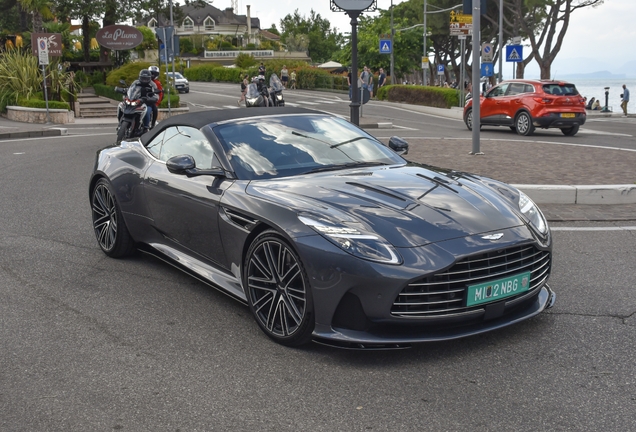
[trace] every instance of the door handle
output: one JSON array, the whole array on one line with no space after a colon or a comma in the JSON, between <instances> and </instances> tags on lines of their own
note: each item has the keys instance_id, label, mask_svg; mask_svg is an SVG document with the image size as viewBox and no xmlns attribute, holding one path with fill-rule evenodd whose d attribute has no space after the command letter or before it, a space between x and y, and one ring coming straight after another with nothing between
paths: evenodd
<instances>
[{"instance_id":1,"label":"door handle","mask_svg":"<svg viewBox=\"0 0 636 432\"><path fill-rule=\"evenodd\" d=\"M158 180L154 178L150 177L148 177L148 182L151 184L156 185L158 184Z\"/></svg>"}]
</instances>

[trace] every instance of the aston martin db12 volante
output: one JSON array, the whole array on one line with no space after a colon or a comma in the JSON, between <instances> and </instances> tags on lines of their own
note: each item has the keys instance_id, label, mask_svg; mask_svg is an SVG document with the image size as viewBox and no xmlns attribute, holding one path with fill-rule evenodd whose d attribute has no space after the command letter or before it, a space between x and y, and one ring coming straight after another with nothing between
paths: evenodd
<instances>
[{"instance_id":1,"label":"aston martin db12 volante","mask_svg":"<svg viewBox=\"0 0 636 432\"><path fill-rule=\"evenodd\" d=\"M261 330L278 343L294 347L312 340L338 347L376 349L405 347L413 343L454 339L493 330L533 317L552 305L556 296L547 284L552 262L552 238L543 214L528 196L505 183L475 175L407 162L401 155L408 152L408 143L395 136L386 145L347 121L321 112L287 107L197 112L171 117L140 138L119 143L98 152L89 188L93 227L100 247L110 257L123 257L138 249L154 255L248 305Z\"/></svg>"}]
</instances>

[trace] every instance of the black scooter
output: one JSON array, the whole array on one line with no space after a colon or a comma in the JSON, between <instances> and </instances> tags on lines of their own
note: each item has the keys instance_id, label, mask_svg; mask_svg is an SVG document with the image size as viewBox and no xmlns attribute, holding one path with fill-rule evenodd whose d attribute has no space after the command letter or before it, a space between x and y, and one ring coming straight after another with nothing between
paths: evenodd
<instances>
[{"instance_id":1,"label":"black scooter","mask_svg":"<svg viewBox=\"0 0 636 432\"><path fill-rule=\"evenodd\" d=\"M282 107L285 106L285 103L283 95L283 91L284 87L282 83L276 74L272 74L270 77L269 84L270 99L272 100L274 106L278 106Z\"/></svg>"}]
</instances>

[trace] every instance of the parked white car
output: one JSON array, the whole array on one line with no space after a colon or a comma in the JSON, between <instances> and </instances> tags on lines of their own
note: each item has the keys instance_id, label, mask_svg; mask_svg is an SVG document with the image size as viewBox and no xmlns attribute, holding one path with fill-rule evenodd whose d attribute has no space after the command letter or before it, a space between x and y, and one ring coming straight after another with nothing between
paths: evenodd
<instances>
[{"instance_id":1,"label":"parked white car","mask_svg":"<svg viewBox=\"0 0 636 432\"><path fill-rule=\"evenodd\" d=\"M189 93L189 82L181 73L177 72L168 72L167 75L170 81L174 81L174 85L176 89L179 93L183 92L185 93Z\"/></svg>"}]
</instances>

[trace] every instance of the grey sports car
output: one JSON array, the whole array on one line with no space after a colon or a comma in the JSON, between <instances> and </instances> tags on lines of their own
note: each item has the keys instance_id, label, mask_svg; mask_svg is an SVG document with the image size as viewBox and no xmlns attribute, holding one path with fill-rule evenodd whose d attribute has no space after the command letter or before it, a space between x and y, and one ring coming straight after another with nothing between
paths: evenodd
<instances>
[{"instance_id":1,"label":"grey sports car","mask_svg":"<svg viewBox=\"0 0 636 432\"><path fill-rule=\"evenodd\" d=\"M138 249L161 258L248 305L259 326L273 341L296 347L311 340L339 347L365 349L399 348L420 342L454 339L500 328L533 317L554 304L555 295L547 284L551 269L552 236L542 212L525 194L506 184L480 176L411 163L399 155L408 152L408 143L394 136L387 147L366 132L340 118L320 112L286 107L199 112L171 117L140 138L103 149L97 155L89 189L93 226L100 247L109 257L124 257Z\"/></svg>"}]
</instances>

